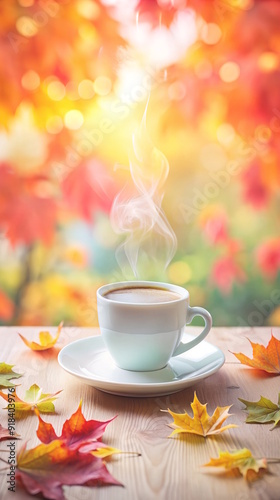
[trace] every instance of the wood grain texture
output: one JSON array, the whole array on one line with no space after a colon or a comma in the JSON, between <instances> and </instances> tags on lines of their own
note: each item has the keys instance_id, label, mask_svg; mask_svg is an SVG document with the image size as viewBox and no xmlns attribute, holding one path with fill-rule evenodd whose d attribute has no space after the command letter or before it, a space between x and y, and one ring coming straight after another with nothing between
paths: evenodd
<instances>
[{"instance_id":1,"label":"wood grain texture","mask_svg":"<svg viewBox=\"0 0 280 500\"><path fill-rule=\"evenodd\" d=\"M280 386L280 377L262 374L242 365L231 352L243 352L251 357L251 348L248 338L259 343L267 344L271 336L271 328L213 328L207 339L222 349L226 357L226 364L215 374L187 389L173 395L151 398L140 398L113 396L94 389L63 371L58 365L57 355L61 347L77 339L99 334L98 329L64 328L56 348L44 353L32 352L26 347L18 335L18 331L31 340L36 340L40 328L4 328L0 329L0 360L15 365L15 370L25 375L15 383L21 384L17 394L22 395L35 382L47 392L63 391L56 402L56 415L44 415L43 419L51 423L59 434L63 423L77 408L81 398L83 402L84 417L104 420L119 415L107 428L104 435L104 442L126 451L138 451L142 456L118 455L108 463L108 468L115 478L124 484L124 488L113 486L97 488L75 487L64 487L65 497L69 500L183 500L188 499L215 500L219 499L236 500L280 500L280 464L269 465L271 473L249 486L242 478L232 478L225 475L211 475L201 466L217 455L219 450L230 450L245 447L249 448L256 457L280 457L280 427L270 431L272 425L245 424L246 414L238 398L258 400L261 394L277 403ZM167 426L172 420L169 414L159 410L169 408L176 412L191 411L190 407L195 391L201 403L208 403L207 410L211 414L217 406L233 405L228 423L236 423L238 427L215 437L204 438L197 436L187 435L182 438L167 438L172 430ZM37 418L32 415L17 421L16 427L24 442L28 440L28 448L39 444L36 434ZM24 500L31 497L18 487L15 495L7 491L6 472L0 474L0 500L13 498ZM5 402L0 400L0 423L7 427L7 412L3 409ZM5 458L8 440L0 443L0 457ZM280 329L273 328L274 335L280 340ZM188 332L197 332L196 327L188 328ZM51 333L55 333L55 328L50 328ZM18 441L17 450L22 445Z\"/></svg>"}]
</instances>

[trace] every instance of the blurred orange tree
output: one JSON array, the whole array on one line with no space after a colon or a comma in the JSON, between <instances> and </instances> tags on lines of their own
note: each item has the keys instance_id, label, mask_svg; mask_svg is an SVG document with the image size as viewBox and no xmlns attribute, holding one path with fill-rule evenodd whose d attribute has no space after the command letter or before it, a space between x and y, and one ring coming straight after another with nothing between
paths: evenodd
<instances>
[{"instance_id":1,"label":"blurred orange tree","mask_svg":"<svg viewBox=\"0 0 280 500\"><path fill-rule=\"evenodd\" d=\"M205 305L211 312L216 325L245 325L280 324L280 238L279 233L280 141L280 32L280 5L278 1L237 0L39 0L1 0L0 88L0 321L4 324L41 325L54 324L97 325L95 290L102 283L134 277L118 267L114 252L123 239L112 230L110 212L114 198L130 180L128 157L132 134L141 119L149 96L147 125L152 141L168 158L170 168L162 206L178 241L176 254L166 270L154 265L147 254L139 268L140 278L175 282L190 289L193 304Z\"/></svg>"}]
</instances>

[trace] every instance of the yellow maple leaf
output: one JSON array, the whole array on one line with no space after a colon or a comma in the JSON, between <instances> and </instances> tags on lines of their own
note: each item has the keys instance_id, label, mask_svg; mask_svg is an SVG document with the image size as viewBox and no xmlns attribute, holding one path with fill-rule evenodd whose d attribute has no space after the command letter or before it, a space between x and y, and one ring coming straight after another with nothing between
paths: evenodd
<instances>
[{"instance_id":1,"label":"yellow maple leaf","mask_svg":"<svg viewBox=\"0 0 280 500\"><path fill-rule=\"evenodd\" d=\"M16 412L27 411L32 411L36 412L36 408L40 413L55 413L55 408L53 402L57 397L61 390L53 394L47 394L43 393L41 388L37 384L33 384L25 393L25 399L21 400L14 392L14 408ZM0 396L8 402L8 395L0 390Z\"/></svg>"},{"instance_id":2,"label":"yellow maple leaf","mask_svg":"<svg viewBox=\"0 0 280 500\"><path fill-rule=\"evenodd\" d=\"M199 435L206 437L210 435L214 435L222 432L230 428L238 427L234 424L229 424L223 427L222 426L226 419L230 416L229 412L230 406L216 408L212 416L209 416L206 409L207 404L201 404L198 399L195 391L194 395L194 399L191 405L193 412L193 418L189 416L187 412L180 414L172 412L170 409L167 410L173 418L174 422L168 425L174 429L169 437L170 437L176 434L185 433L189 433Z\"/></svg>"},{"instance_id":3,"label":"yellow maple leaf","mask_svg":"<svg viewBox=\"0 0 280 500\"><path fill-rule=\"evenodd\" d=\"M252 481L258 478L261 473L261 469L267 469L267 463L266 459L257 459L253 457L251 451L245 448L231 452L219 452L219 458L211 458L209 463L203 465L207 467L221 468L227 471L238 472L248 481Z\"/></svg>"},{"instance_id":4,"label":"yellow maple leaf","mask_svg":"<svg viewBox=\"0 0 280 500\"><path fill-rule=\"evenodd\" d=\"M47 331L43 331L39 332L39 343L32 341L28 341L24 336L19 333L19 335L25 344L31 349L35 351L41 351L49 349L53 347L56 343L60 335L63 324L63 322L61 322L58 327L57 332L55 337L51 337L53 336Z\"/></svg>"}]
</instances>

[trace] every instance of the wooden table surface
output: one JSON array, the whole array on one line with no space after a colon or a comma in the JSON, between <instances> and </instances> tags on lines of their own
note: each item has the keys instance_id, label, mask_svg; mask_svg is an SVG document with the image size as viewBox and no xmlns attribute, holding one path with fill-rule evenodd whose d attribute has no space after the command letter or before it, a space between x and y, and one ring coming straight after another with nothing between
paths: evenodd
<instances>
[{"instance_id":1,"label":"wooden table surface","mask_svg":"<svg viewBox=\"0 0 280 500\"><path fill-rule=\"evenodd\" d=\"M140 452L142 456L117 455L107 463L107 469L125 486L83 487L64 487L65 498L73 500L161 500L190 500L194 499L207 500L280 500L280 464L269 464L270 473L250 485L241 477L211 474L201 466L209 461L211 457L218 457L219 450L228 451L245 447L250 449L255 457L280 458L280 426L271 431L272 424L246 424L244 406L237 398L256 401L263 395L276 403L280 389L280 377L263 374L241 364L229 351L242 352L251 357L252 351L248 338L258 343L267 344L271 336L271 328L213 328L206 340L222 349L227 361L218 372L182 391L171 395L147 398L123 397L104 393L89 386L64 371L57 362L57 355L61 347L77 339L100 334L98 329L73 328L65 327L55 348L44 353L34 352L26 347L18 335L18 331L31 340L38 339L39 328L21 328L1 327L0 332L0 360L15 365L14 370L25 375L15 383L21 383L18 394L22 397L26 389L35 383L49 393L64 389L55 403L56 413L43 416L44 420L52 423L57 432L61 433L62 423L75 412L82 398L83 412L87 419L106 420L118 415L107 427L103 439L106 444L123 450ZM169 408L176 412L188 411L191 415L190 404L193 400L195 390L201 403L208 403L207 410L211 415L216 406L233 405L231 409L232 416L226 422L239 425L215 437L206 438L189 434L182 438L167 438L171 431L167 424L172 422L171 416L159 410ZM36 432L38 420L35 414L16 421L16 430L23 440L17 442L17 449L27 440L29 449L39 444ZM31 497L18 487L15 493L8 492L5 473L0 474L0 499L13 498L24 500ZM0 423L7 428L7 413L4 409L5 402L1 397L0 412ZM0 457L4 455L8 441L1 441L0 446ZM273 328L273 335L280 340L280 328ZM197 331L194 327L187 330L191 333ZM48 328L52 334L56 328Z\"/></svg>"}]
</instances>

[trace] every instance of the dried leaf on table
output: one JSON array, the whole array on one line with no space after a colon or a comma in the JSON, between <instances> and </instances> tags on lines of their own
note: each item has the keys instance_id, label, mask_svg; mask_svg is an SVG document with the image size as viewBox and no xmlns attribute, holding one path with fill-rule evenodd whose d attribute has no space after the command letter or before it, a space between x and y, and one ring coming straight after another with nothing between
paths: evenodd
<instances>
[{"instance_id":1,"label":"dried leaf on table","mask_svg":"<svg viewBox=\"0 0 280 500\"><path fill-rule=\"evenodd\" d=\"M267 464L266 459L257 459L253 457L250 450L244 448L230 452L219 452L219 458L211 458L209 463L208 463L203 466L207 467L220 468L226 471L238 472L249 482L259 478L263 472L262 469L267 469Z\"/></svg>"},{"instance_id":2,"label":"dried leaf on table","mask_svg":"<svg viewBox=\"0 0 280 500\"><path fill-rule=\"evenodd\" d=\"M241 363L257 369L262 370L268 373L276 374L280 375L280 340L276 339L272 334L269 342L266 347L260 344L254 343L248 339L253 349L253 357L252 359L241 353L233 353Z\"/></svg>"},{"instance_id":3,"label":"dried leaf on table","mask_svg":"<svg viewBox=\"0 0 280 500\"><path fill-rule=\"evenodd\" d=\"M61 322L58 327L56 335L53 338L52 335L47 331L43 331L39 332L39 343L32 341L28 341L24 336L19 333L19 335L25 344L31 349L35 351L42 351L47 350L53 347L56 343L60 335L63 324L63 322Z\"/></svg>"},{"instance_id":4,"label":"dried leaf on table","mask_svg":"<svg viewBox=\"0 0 280 500\"><path fill-rule=\"evenodd\" d=\"M265 423L274 422L274 428L280 421L280 392L278 398L278 404L273 403L272 401L262 396L261 396L259 401L255 402L246 401L245 399L237 398L245 405L248 412L248 416L246 420L247 423Z\"/></svg>"},{"instance_id":5,"label":"dried leaf on table","mask_svg":"<svg viewBox=\"0 0 280 500\"><path fill-rule=\"evenodd\" d=\"M0 389L12 387L14 387L15 384L11 382L10 381L15 378L19 378L23 375L13 371L12 369L14 365L10 365L5 363L6 362L1 362L0 365Z\"/></svg>"},{"instance_id":6,"label":"dried leaf on table","mask_svg":"<svg viewBox=\"0 0 280 500\"><path fill-rule=\"evenodd\" d=\"M229 410L231 406L221 407L216 408L212 416L209 416L206 408L208 404L201 404L198 399L195 391L193 403L190 404L193 411L193 417L189 416L187 412L180 414L172 412L170 409L167 410L173 418L174 422L168 425L174 429L173 431L169 437L170 437L176 434L185 433L189 433L204 436L204 437L217 434L231 428L238 427L234 424L229 424L223 427L223 424L230 415Z\"/></svg>"},{"instance_id":7,"label":"dried leaf on table","mask_svg":"<svg viewBox=\"0 0 280 500\"><path fill-rule=\"evenodd\" d=\"M17 458L16 481L24 487L29 494L34 495L41 493L46 499L64 500L62 485L80 485L89 486L118 485L123 486L108 471L101 458L96 457L89 453L82 453L77 449L70 449L62 440L55 440L47 444L41 444L32 449L27 450L25 445L18 451Z\"/></svg>"},{"instance_id":8,"label":"dried leaf on table","mask_svg":"<svg viewBox=\"0 0 280 500\"><path fill-rule=\"evenodd\" d=\"M18 434L12 431L13 432L8 431L10 430L5 428L0 424L0 441L5 440L16 439L20 437Z\"/></svg>"},{"instance_id":9,"label":"dried leaf on table","mask_svg":"<svg viewBox=\"0 0 280 500\"><path fill-rule=\"evenodd\" d=\"M107 421L86 420L82 413L82 402L80 402L78 409L63 425L61 436L58 437L52 425L43 421L36 408L35 412L39 420L37 435L42 444L30 450L26 450L26 445L18 452L16 479L31 495L42 493L45 498L60 500L64 499L62 485L100 486L105 485L121 485L109 472L104 464L103 459L108 457L115 453L121 453L118 449L109 447L100 441L107 426L115 417Z\"/></svg>"},{"instance_id":10,"label":"dried leaf on table","mask_svg":"<svg viewBox=\"0 0 280 500\"><path fill-rule=\"evenodd\" d=\"M15 411L18 412L34 411L36 408L39 412L46 413L55 413L55 407L52 401L56 400L59 393L62 392L61 390L53 394L49 394L43 393L41 388L34 383L25 393L25 399L21 400L14 392L14 397ZM8 402L8 395L0 391L0 396Z\"/></svg>"},{"instance_id":11,"label":"dried leaf on table","mask_svg":"<svg viewBox=\"0 0 280 500\"><path fill-rule=\"evenodd\" d=\"M95 420L86 420L82 412L82 402L80 402L78 409L70 418L64 422L61 436L58 437L52 425L43 421L37 411L37 413L39 420L39 425L37 431L37 435L41 442L47 444L58 439L66 444L71 449L77 449L84 452L92 451L105 446L101 441L104 432L107 426L115 417L107 421L102 422Z\"/></svg>"}]
</instances>

